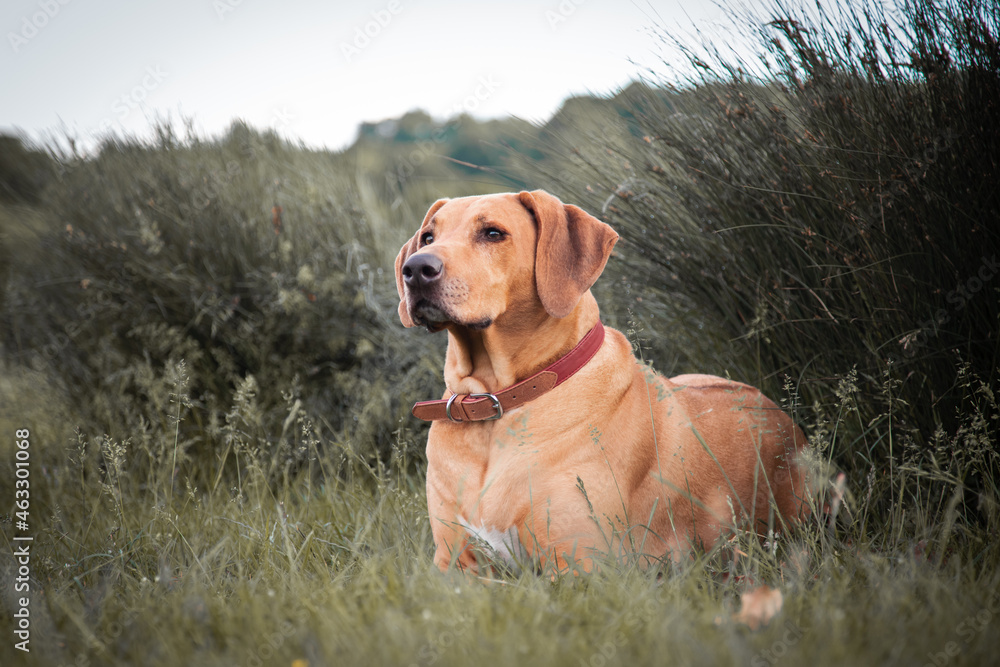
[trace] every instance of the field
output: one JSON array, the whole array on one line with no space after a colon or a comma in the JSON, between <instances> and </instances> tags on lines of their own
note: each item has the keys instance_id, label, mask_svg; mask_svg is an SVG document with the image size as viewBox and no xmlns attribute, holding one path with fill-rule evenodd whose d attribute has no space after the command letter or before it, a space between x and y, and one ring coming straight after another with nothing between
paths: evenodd
<instances>
[{"instance_id":1,"label":"field","mask_svg":"<svg viewBox=\"0 0 1000 667\"><path fill-rule=\"evenodd\" d=\"M573 98L543 127L512 119L482 122L465 116L439 121L414 111L387 128L362 127L355 145L340 154L309 149L239 123L213 139L164 124L153 142L109 135L97 154L0 138L0 664L29 665L601 665L628 664L993 665L1000 642L1000 406L1000 12L994 2L918 0L894 17L871 5L824 6L826 14L778 3L744 17L762 58L738 62L711 44L677 44L704 76L684 83L646 80L610 98ZM392 265L397 252L435 198L542 187L608 221L623 237L595 290L605 322L627 333L638 353L662 373L709 372L755 384L786 409L809 435L824 511L794 533L764 542L742 532L707 553L646 570L610 561L585 577L500 571L483 577L436 571L423 488L425 425L408 416L411 403L440 394L444 338L400 326ZM781 592L783 606L769 624L745 623L746 594L766 585Z\"/></svg>"}]
</instances>

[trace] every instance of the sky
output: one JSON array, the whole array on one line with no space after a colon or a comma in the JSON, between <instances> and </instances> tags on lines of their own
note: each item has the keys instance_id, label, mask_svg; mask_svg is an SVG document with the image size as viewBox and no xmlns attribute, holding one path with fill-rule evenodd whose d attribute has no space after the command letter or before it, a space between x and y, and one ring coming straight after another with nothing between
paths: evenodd
<instances>
[{"instance_id":1,"label":"sky","mask_svg":"<svg viewBox=\"0 0 1000 667\"><path fill-rule=\"evenodd\" d=\"M685 0L516 0L501 3L446 0L360 0L353 2L306 0L175 0L171 2L92 0L5 0L0 7L0 132L18 132L43 142L69 135L86 147L111 130L146 137L155 119L169 119L180 129L187 118L201 137L220 134L237 118L314 147L342 148L354 141L359 123L397 117L417 107L442 120L464 110L479 118L514 116L543 123L569 95L611 94L635 79L672 74L662 60L675 60L652 29L692 34L695 27L725 36L725 12L712 2Z\"/></svg>"}]
</instances>

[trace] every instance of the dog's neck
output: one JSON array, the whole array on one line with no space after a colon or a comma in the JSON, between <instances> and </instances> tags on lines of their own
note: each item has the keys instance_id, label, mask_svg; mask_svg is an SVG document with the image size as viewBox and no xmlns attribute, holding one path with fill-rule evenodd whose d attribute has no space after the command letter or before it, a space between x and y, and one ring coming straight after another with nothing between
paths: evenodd
<instances>
[{"instance_id":1,"label":"dog's neck","mask_svg":"<svg viewBox=\"0 0 1000 667\"><path fill-rule=\"evenodd\" d=\"M444 369L444 378L449 391L456 394L487 393L496 392L534 374L570 351L599 320L599 308L591 292L587 291L575 308L567 317L557 319L541 311L535 317L501 318L485 329L475 330L460 326L448 326L448 345Z\"/></svg>"}]
</instances>

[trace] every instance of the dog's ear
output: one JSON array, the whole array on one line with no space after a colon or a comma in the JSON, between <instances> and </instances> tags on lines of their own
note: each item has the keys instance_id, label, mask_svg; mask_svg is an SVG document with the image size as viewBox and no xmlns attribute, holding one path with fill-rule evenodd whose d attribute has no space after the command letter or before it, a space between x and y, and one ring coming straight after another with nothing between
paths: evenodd
<instances>
[{"instance_id":1,"label":"dog's ear","mask_svg":"<svg viewBox=\"0 0 1000 667\"><path fill-rule=\"evenodd\" d=\"M439 199L429 209L419 229L402 247L395 261L395 278L400 301L398 308L399 317L404 327L411 327L415 326L406 308L404 285L402 274L402 268L407 259L417 250L421 232L433 216L449 199Z\"/></svg>"},{"instance_id":2,"label":"dog's ear","mask_svg":"<svg viewBox=\"0 0 1000 667\"><path fill-rule=\"evenodd\" d=\"M537 228L537 242L535 260L535 279L537 292L546 311L554 317L565 317L572 311L583 294L594 284L604 268L614 246L619 237L613 229L576 206L563 204L558 198L542 190L532 192L522 191L518 199L535 217Z\"/></svg>"}]
</instances>

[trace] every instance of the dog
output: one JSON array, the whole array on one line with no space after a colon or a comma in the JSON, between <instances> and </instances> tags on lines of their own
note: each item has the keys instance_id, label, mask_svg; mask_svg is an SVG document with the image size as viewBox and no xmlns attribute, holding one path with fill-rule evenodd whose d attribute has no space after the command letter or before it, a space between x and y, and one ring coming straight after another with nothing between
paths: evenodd
<instances>
[{"instance_id":1,"label":"dog","mask_svg":"<svg viewBox=\"0 0 1000 667\"><path fill-rule=\"evenodd\" d=\"M417 402L412 414L428 421L426 492L437 566L479 572L486 553L493 561L583 573L610 559L652 564L710 547L740 524L762 535L785 528L807 514L805 469L797 460L807 438L792 419L754 387L719 377L695 374L663 378L637 360L625 335L601 324L598 305L590 289L603 270L619 237L608 224L542 190L438 200L431 206L415 235L402 247L394 264L402 325L447 332L443 399Z\"/></svg>"}]
</instances>

